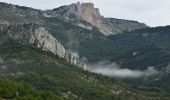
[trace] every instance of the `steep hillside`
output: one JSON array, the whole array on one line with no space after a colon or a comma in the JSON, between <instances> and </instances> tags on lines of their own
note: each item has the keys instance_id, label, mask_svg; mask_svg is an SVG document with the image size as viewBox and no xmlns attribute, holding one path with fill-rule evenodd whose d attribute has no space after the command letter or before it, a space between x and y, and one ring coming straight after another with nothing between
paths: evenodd
<instances>
[{"instance_id":1,"label":"steep hillside","mask_svg":"<svg viewBox=\"0 0 170 100\"><path fill-rule=\"evenodd\" d=\"M119 55L122 56L119 60L121 62L122 60L122 65L124 66L128 65L132 67L130 68L133 68L132 63L134 63L141 68L145 68L147 66L157 66L157 68L161 68L158 66L164 66L168 65L169 61L169 52L168 52L170 47L169 42L170 30L170 26L166 26L164 27L148 28L134 31L121 34L109 37L112 41L117 42L119 46L120 47L118 48L123 50L123 53ZM136 52L136 55L133 55L134 52ZM113 56L112 59L115 59ZM130 58L132 59L129 59Z\"/></svg>"},{"instance_id":2,"label":"steep hillside","mask_svg":"<svg viewBox=\"0 0 170 100\"><path fill-rule=\"evenodd\" d=\"M65 59L72 64L73 64L77 65L85 69L86 65L86 64L81 61L80 60L79 58L75 56L64 48L64 46L55 38L43 27L39 25L32 23L28 24L24 24L12 25L4 27L1 27L0 36L1 34L0 40L0 44L2 45L8 43L17 43L29 45L34 45L38 47L38 48L42 48L42 50L48 51L54 54L54 55L58 55L60 57Z\"/></svg>"},{"instance_id":3,"label":"steep hillside","mask_svg":"<svg viewBox=\"0 0 170 100\"><path fill-rule=\"evenodd\" d=\"M23 92L21 90L15 89L15 85L10 85L11 94L6 93L6 91L3 95L0 91L0 97L9 99L13 98L20 98L17 95L21 97L24 96L26 100L32 97L32 96L46 100L45 98L51 97L51 100L55 100L55 98L61 99L61 100L65 99L69 99L95 100L93 99L102 100L126 100L136 100L136 98L140 98L142 100L169 100L169 94L166 93L158 89L154 88L136 87L132 87L124 85L120 81L104 76L91 73L83 70L76 66L71 65L64 60L48 52L45 52L40 49L37 49L37 47L17 44L9 44L7 45L1 45L0 51L0 55L1 59L0 68L1 76L6 77L10 79L18 82L22 81L30 84L32 90L31 90L27 89L28 92ZM0 82L0 87L2 88L6 87L6 90L8 90L8 83L2 86ZM41 90L42 94L37 94L35 93ZM23 91L28 87L24 85ZM30 93L29 91L34 91Z\"/></svg>"},{"instance_id":4,"label":"steep hillside","mask_svg":"<svg viewBox=\"0 0 170 100\"><path fill-rule=\"evenodd\" d=\"M107 60L107 61L116 62L126 68L127 67L132 69L136 69L135 68L137 65L139 69L145 69L149 66L154 66L159 69L164 66L167 66L169 62L169 55L168 51L169 45L169 38L168 40L170 27L169 26L163 27L149 28L141 29L134 31L128 32L124 32L124 33L106 37L101 33L97 30L95 28L90 31L90 30L78 27L68 22L63 21L59 19L55 18L51 19L50 17L50 19L46 19L48 23L47 24L50 33L51 33L56 37L58 37L58 39L66 48L76 52L81 56L87 58L89 62L93 63L96 62Z\"/></svg>"}]
</instances>

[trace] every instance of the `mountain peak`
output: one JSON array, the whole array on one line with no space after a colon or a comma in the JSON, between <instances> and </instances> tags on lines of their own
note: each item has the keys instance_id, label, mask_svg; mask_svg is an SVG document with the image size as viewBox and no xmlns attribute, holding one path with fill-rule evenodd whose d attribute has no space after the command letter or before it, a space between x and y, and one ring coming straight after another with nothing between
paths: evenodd
<instances>
[{"instance_id":1,"label":"mountain peak","mask_svg":"<svg viewBox=\"0 0 170 100\"><path fill-rule=\"evenodd\" d=\"M73 14L79 18L80 18L90 23L95 25L96 24L95 21L96 21L95 18L100 18L101 17L99 9L94 7L94 4L89 2L90 3L84 3L76 2L78 3L74 3L72 4L67 6L66 8L68 12L69 15L72 15Z\"/></svg>"},{"instance_id":2,"label":"mountain peak","mask_svg":"<svg viewBox=\"0 0 170 100\"><path fill-rule=\"evenodd\" d=\"M115 27L115 23L111 23L115 21L106 19L102 16L101 16L99 8L95 8L93 3L90 2L86 3L82 3L78 2L76 3L72 3L71 5L63 6L60 7L52 10L48 10L43 12L43 15L46 17L55 17L63 19L75 21L77 22L78 20L79 24L78 22L78 26L81 21L84 21L88 23L97 28L98 28L99 31L105 35L108 36L108 35L120 33L124 31L138 29L146 27L146 25L139 23L133 23L129 21L124 23L124 21L118 20L121 21L120 23L116 20L116 25ZM128 30L127 28L120 28L125 26L128 26ZM120 26L118 29L117 26ZM83 26L87 26L85 25L83 24Z\"/></svg>"},{"instance_id":3,"label":"mountain peak","mask_svg":"<svg viewBox=\"0 0 170 100\"><path fill-rule=\"evenodd\" d=\"M0 3L0 10L2 13L1 15L8 16L4 18L0 20L1 24L0 25L8 25L12 23L20 22L20 23L35 22L39 24L42 24L43 22L42 16L47 17L55 17L61 19L65 21L70 21L74 23L74 25L87 29L93 29L93 27L96 27L102 34L107 36L110 35L114 34L121 33L124 31L129 31L137 29L139 29L147 27L145 24L139 23L135 23L131 21L118 20L114 19L109 19L102 17L98 8L95 8L94 4L90 2L86 3L82 3L78 2L77 3L73 3L69 5L63 6L50 10L43 11L34 9L33 8L25 7L9 4L4 3ZM11 17L6 15L10 14L9 13L18 18L18 20L11 20L10 21ZM28 19L30 20L25 20L25 18Z\"/></svg>"},{"instance_id":4,"label":"mountain peak","mask_svg":"<svg viewBox=\"0 0 170 100\"><path fill-rule=\"evenodd\" d=\"M81 18L89 23L92 23L90 24L94 25L98 24L99 20L101 17L100 12L98 8L95 8L93 3L81 3L81 5L78 1L77 5L77 9L78 7L80 10L80 12L78 12Z\"/></svg>"}]
</instances>

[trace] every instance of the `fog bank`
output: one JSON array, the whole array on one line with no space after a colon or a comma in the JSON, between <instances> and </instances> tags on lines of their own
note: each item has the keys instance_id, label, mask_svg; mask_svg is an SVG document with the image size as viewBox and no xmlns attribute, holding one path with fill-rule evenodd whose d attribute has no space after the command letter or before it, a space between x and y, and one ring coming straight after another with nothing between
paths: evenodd
<instances>
[{"instance_id":1,"label":"fog bank","mask_svg":"<svg viewBox=\"0 0 170 100\"><path fill-rule=\"evenodd\" d=\"M145 77L145 78L150 76L155 75L159 73L160 72L153 67L148 67L147 69L143 70L133 70L126 68L120 68L120 66L118 66L118 65L114 63L104 62L99 62L99 63L87 66L89 67L86 69L92 72L99 73L103 75L111 76L121 78L140 78Z\"/></svg>"}]
</instances>

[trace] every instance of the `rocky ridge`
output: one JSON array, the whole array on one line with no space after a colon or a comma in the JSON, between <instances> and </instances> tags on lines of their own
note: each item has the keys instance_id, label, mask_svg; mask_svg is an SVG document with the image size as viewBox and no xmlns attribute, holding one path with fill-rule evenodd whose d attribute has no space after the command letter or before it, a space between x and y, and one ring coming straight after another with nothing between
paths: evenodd
<instances>
[{"instance_id":1,"label":"rocky ridge","mask_svg":"<svg viewBox=\"0 0 170 100\"><path fill-rule=\"evenodd\" d=\"M21 17L26 17L30 16L34 17L38 19L40 16L41 18L41 10L39 10L27 7L21 6L10 4L5 3L1 2L0 3L0 9L1 13L8 12L13 13Z\"/></svg>"},{"instance_id":2,"label":"rocky ridge","mask_svg":"<svg viewBox=\"0 0 170 100\"><path fill-rule=\"evenodd\" d=\"M31 8L22 6L15 5L6 3L0 2L0 26L5 26L19 24L30 23L32 23L30 22L39 24L43 25L44 20L42 15L41 10Z\"/></svg>"},{"instance_id":3,"label":"rocky ridge","mask_svg":"<svg viewBox=\"0 0 170 100\"><path fill-rule=\"evenodd\" d=\"M108 35L120 33L124 31L128 31L138 29L148 27L145 24L133 21L123 20L124 21L120 20L115 19L115 20L107 18L102 17L98 8L95 8L93 3L83 3L77 2L79 3L74 3L70 5L66 6L64 6L51 10L47 10L43 12L43 16L48 17L56 17L68 20L76 21L80 22L82 20L87 22L98 28L104 35L108 36ZM127 28L124 28L124 26L127 26ZM116 23L112 23L115 22L116 20ZM78 26L80 24L79 22Z\"/></svg>"},{"instance_id":4,"label":"rocky ridge","mask_svg":"<svg viewBox=\"0 0 170 100\"><path fill-rule=\"evenodd\" d=\"M31 8L27 7L19 6L11 4L4 3L0 2L0 15L1 13L0 20L0 26L4 26L14 24L18 24L18 23L22 24L27 23L31 23L29 22L36 23L42 25L44 25L46 22L45 18L53 18L53 17L61 19L65 21L70 21L76 25L83 28L91 30L95 27L101 32L106 36L114 34L121 33L124 31L129 31L137 29L139 29L147 27L145 24L133 21L127 20L116 19L110 18L104 18L100 13L99 9L94 7L94 4L92 3L74 3L70 5L64 6L50 10L46 10L44 11ZM10 15L14 17L7 16Z\"/></svg>"},{"instance_id":5,"label":"rocky ridge","mask_svg":"<svg viewBox=\"0 0 170 100\"><path fill-rule=\"evenodd\" d=\"M68 52L60 42L55 38L43 27L36 24L30 23L31 24L18 25L14 25L6 27L1 28L0 41L0 45L4 44L5 43L11 42L16 43L26 44L30 45L29 44L37 46L38 48L42 48L44 51L48 51L54 54L59 56L60 57L65 59L72 64L77 65L84 69L86 69L86 64L79 59L79 58L74 56L72 53Z\"/></svg>"}]
</instances>

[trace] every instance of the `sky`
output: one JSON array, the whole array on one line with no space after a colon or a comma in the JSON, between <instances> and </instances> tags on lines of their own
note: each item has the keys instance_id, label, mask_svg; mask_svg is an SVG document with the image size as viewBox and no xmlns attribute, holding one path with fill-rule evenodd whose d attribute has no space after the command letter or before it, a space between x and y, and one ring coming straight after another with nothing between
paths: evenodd
<instances>
[{"instance_id":1,"label":"sky","mask_svg":"<svg viewBox=\"0 0 170 100\"><path fill-rule=\"evenodd\" d=\"M23 6L27 6L30 7L44 10L46 9L50 9L59 7L63 5L70 5L68 4L79 2L77 1L84 2L90 2L94 3L95 7L100 9L101 15L103 15L105 17L109 17L122 19L135 20L146 24L153 27L157 26L161 26L170 25L170 0L0 0L0 2L3 2L15 4Z\"/></svg>"}]
</instances>

